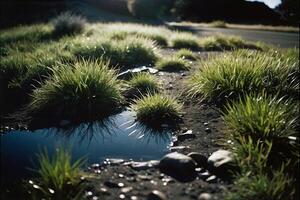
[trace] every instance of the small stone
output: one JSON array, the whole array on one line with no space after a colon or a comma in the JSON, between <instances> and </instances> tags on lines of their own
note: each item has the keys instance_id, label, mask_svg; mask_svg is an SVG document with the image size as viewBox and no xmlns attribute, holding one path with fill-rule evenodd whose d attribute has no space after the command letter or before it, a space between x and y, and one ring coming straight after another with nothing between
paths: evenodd
<instances>
[{"instance_id":1,"label":"small stone","mask_svg":"<svg viewBox=\"0 0 300 200\"><path fill-rule=\"evenodd\" d=\"M138 178L142 180L151 180L151 176L142 175L138 175Z\"/></svg>"},{"instance_id":2,"label":"small stone","mask_svg":"<svg viewBox=\"0 0 300 200\"><path fill-rule=\"evenodd\" d=\"M206 180L209 176L210 177L211 174L207 171L199 174L199 178Z\"/></svg>"},{"instance_id":3,"label":"small stone","mask_svg":"<svg viewBox=\"0 0 300 200\"><path fill-rule=\"evenodd\" d=\"M202 124L204 124L204 126L208 126L209 124L210 123L206 122Z\"/></svg>"},{"instance_id":4,"label":"small stone","mask_svg":"<svg viewBox=\"0 0 300 200\"><path fill-rule=\"evenodd\" d=\"M131 167L136 170L145 170L155 167L159 164L159 161L153 160L152 161L142 162L133 162L131 163Z\"/></svg>"},{"instance_id":5,"label":"small stone","mask_svg":"<svg viewBox=\"0 0 300 200\"><path fill-rule=\"evenodd\" d=\"M198 200L211 200L212 198L211 194L207 193L201 193L198 198Z\"/></svg>"},{"instance_id":6,"label":"small stone","mask_svg":"<svg viewBox=\"0 0 300 200\"><path fill-rule=\"evenodd\" d=\"M129 199L134 200L138 200L137 196L131 196L131 198Z\"/></svg>"},{"instance_id":7,"label":"small stone","mask_svg":"<svg viewBox=\"0 0 300 200\"><path fill-rule=\"evenodd\" d=\"M123 193L127 193L131 191L132 191L133 188L131 187L125 187L121 189L122 194Z\"/></svg>"},{"instance_id":8,"label":"small stone","mask_svg":"<svg viewBox=\"0 0 300 200\"><path fill-rule=\"evenodd\" d=\"M177 146L173 147L170 147L170 151L175 152L176 151L189 149L191 147L187 146Z\"/></svg>"},{"instance_id":9,"label":"small stone","mask_svg":"<svg viewBox=\"0 0 300 200\"><path fill-rule=\"evenodd\" d=\"M217 181L217 177L214 175L211 176L206 179L206 181L209 183L216 183Z\"/></svg>"},{"instance_id":10,"label":"small stone","mask_svg":"<svg viewBox=\"0 0 300 200\"><path fill-rule=\"evenodd\" d=\"M87 191L85 194L85 196L92 196L94 194L90 191Z\"/></svg>"},{"instance_id":11,"label":"small stone","mask_svg":"<svg viewBox=\"0 0 300 200\"><path fill-rule=\"evenodd\" d=\"M125 176L123 174L119 174L118 176L119 178L123 178Z\"/></svg>"},{"instance_id":12,"label":"small stone","mask_svg":"<svg viewBox=\"0 0 300 200\"><path fill-rule=\"evenodd\" d=\"M100 192L103 194L109 194L108 190L106 188L102 187L101 189L100 187Z\"/></svg>"},{"instance_id":13,"label":"small stone","mask_svg":"<svg viewBox=\"0 0 300 200\"><path fill-rule=\"evenodd\" d=\"M127 197L123 194L120 194L119 197L121 199L125 199Z\"/></svg>"},{"instance_id":14,"label":"small stone","mask_svg":"<svg viewBox=\"0 0 300 200\"><path fill-rule=\"evenodd\" d=\"M96 163L94 164L93 165L92 163L91 168L96 169L98 169L100 166L100 164Z\"/></svg>"},{"instance_id":15,"label":"small stone","mask_svg":"<svg viewBox=\"0 0 300 200\"><path fill-rule=\"evenodd\" d=\"M152 191L152 192L148 194L147 200L167 200L167 198L165 194L157 190L156 190Z\"/></svg>"},{"instance_id":16,"label":"small stone","mask_svg":"<svg viewBox=\"0 0 300 200\"><path fill-rule=\"evenodd\" d=\"M206 129L205 127L205 132L210 133L211 131L211 129L207 127Z\"/></svg>"},{"instance_id":17,"label":"small stone","mask_svg":"<svg viewBox=\"0 0 300 200\"><path fill-rule=\"evenodd\" d=\"M97 200L100 199L96 196L93 196L92 199L93 200Z\"/></svg>"},{"instance_id":18,"label":"small stone","mask_svg":"<svg viewBox=\"0 0 300 200\"><path fill-rule=\"evenodd\" d=\"M179 134L177 137L179 141L182 141L188 139L192 139L196 138L196 135L193 133L188 131L185 133Z\"/></svg>"},{"instance_id":19,"label":"small stone","mask_svg":"<svg viewBox=\"0 0 300 200\"><path fill-rule=\"evenodd\" d=\"M118 187L120 187L120 188L125 186L125 184L123 183L118 183Z\"/></svg>"},{"instance_id":20,"label":"small stone","mask_svg":"<svg viewBox=\"0 0 300 200\"><path fill-rule=\"evenodd\" d=\"M107 160L110 164L111 165L118 165L124 163L124 160L122 159L107 159Z\"/></svg>"}]
</instances>

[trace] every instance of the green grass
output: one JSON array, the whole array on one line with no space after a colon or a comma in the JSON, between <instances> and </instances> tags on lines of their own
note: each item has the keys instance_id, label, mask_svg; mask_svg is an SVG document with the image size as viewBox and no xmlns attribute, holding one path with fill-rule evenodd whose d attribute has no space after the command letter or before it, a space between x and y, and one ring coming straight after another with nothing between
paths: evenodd
<instances>
[{"instance_id":1,"label":"green grass","mask_svg":"<svg viewBox=\"0 0 300 200\"><path fill-rule=\"evenodd\" d=\"M40 196L40 198L55 199L75 199L82 195L83 191L83 186L80 179L82 175L80 168L85 164L85 160L83 158L79 159L72 163L72 158L70 152L61 148L56 150L55 154L50 158L48 153L46 150L38 155L38 167L37 171L39 184L35 186L36 191L39 191L39 193L36 192L32 195Z\"/></svg>"},{"instance_id":2,"label":"green grass","mask_svg":"<svg viewBox=\"0 0 300 200\"><path fill-rule=\"evenodd\" d=\"M156 68L163 71L173 71L188 70L190 67L188 61L184 60L183 58L173 57L169 57L165 58L161 58L156 64Z\"/></svg>"},{"instance_id":3,"label":"green grass","mask_svg":"<svg viewBox=\"0 0 300 200\"><path fill-rule=\"evenodd\" d=\"M246 96L243 100L241 98L239 101L227 106L225 113L224 118L226 125L230 128L231 133L235 134L248 135L255 139L272 140L286 139L289 136L296 135L297 117L296 119L298 106L286 100L268 97L265 95L259 96L255 95Z\"/></svg>"},{"instance_id":4,"label":"green grass","mask_svg":"<svg viewBox=\"0 0 300 200\"><path fill-rule=\"evenodd\" d=\"M83 32L85 28L86 23L86 19L81 16L73 14L69 12L65 12L55 17L51 22L51 23L53 26L53 34L57 36L72 35L78 34Z\"/></svg>"},{"instance_id":5,"label":"green grass","mask_svg":"<svg viewBox=\"0 0 300 200\"><path fill-rule=\"evenodd\" d=\"M139 37L130 37L120 41L116 41L104 39L99 41L79 41L79 46L75 45L72 50L76 56L80 58L93 59L97 59L101 58L107 61L110 61L111 66L116 66L120 68L131 68L142 65L149 65L154 64L157 58L155 51L156 47L153 41Z\"/></svg>"},{"instance_id":6,"label":"green grass","mask_svg":"<svg viewBox=\"0 0 300 200\"><path fill-rule=\"evenodd\" d=\"M144 38L153 40L156 44L163 47L168 45L168 35L169 35L173 33L169 30L163 27L157 26L152 26L136 24L120 23L109 23L101 26L101 29L104 29L103 33L107 34L107 36L113 39L123 40L127 38L127 37L134 36L142 37Z\"/></svg>"},{"instance_id":7,"label":"green grass","mask_svg":"<svg viewBox=\"0 0 300 200\"><path fill-rule=\"evenodd\" d=\"M187 49L181 49L175 53L175 57L183 59L194 60L196 60L197 59L193 52L191 50Z\"/></svg>"},{"instance_id":8,"label":"green grass","mask_svg":"<svg viewBox=\"0 0 300 200\"><path fill-rule=\"evenodd\" d=\"M181 32L182 33L177 32L179 33L174 33L171 37L170 42L170 46L176 49L183 49L198 50L199 48L199 39L195 36L194 35L189 33L185 33Z\"/></svg>"},{"instance_id":9,"label":"green grass","mask_svg":"<svg viewBox=\"0 0 300 200\"><path fill-rule=\"evenodd\" d=\"M160 85L156 82L158 82L155 77L147 73L141 73L139 74L134 76L128 81L128 85L129 87L127 91L127 92L129 96L140 97L143 95L149 94L153 94L158 93L161 89Z\"/></svg>"},{"instance_id":10,"label":"green grass","mask_svg":"<svg viewBox=\"0 0 300 200\"><path fill-rule=\"evenodd\" d=\"M266 175L248 176L242 177L236 181L235 185L232 191L226 194L225 200L252 200L256 199L263 200L281 200L294 199L294 190L290 188L291 181L290 178L285 175L282 171L274 172L274 174L271 178Z\"/></svg>"},{"instance_id":11,"label":"green grass","mask_svg":"<svg viewBox=\"0 0 300 200\"><path fill-rule=\"evenodd\" d=\"M262 52L247 50L243 50L232 53L227 53L211 59L203 63L201 69L192 76L189 80L189 92L191 96L200 96L205 99L213 101L221 101L221 102L251 93L260 93L263 91L268 94L291 97L296 98L299 86L299 79L298 77L299 71L296 66L300 63L293 58L293 53L288 56L279 52L274 51L266 52Z\"/></svg>"},{"instance_id":12,"label":"green grass","mask_svg":"<svg viewBox=\"0 0 300 200\"><path fill-rule=\"evenodd\" d=\"M151 125L159 125L165 123L172 123L170 124L176 123L176 121L180 119L180 114L182 106L182 105L177 102L176 99L171 97L158 94L154 94L156 95L151 95L145 96L135 101L133 105L131 106L134 111L136 111L137 115L137 120L141 121L143 123Z\"/></svg>"},{"instance_id":13,"label":"green grass","mask_svg":"<svg viewBox=\"0 0 300 200\"><path fill-rule=\"evenodd\" d=\"M121 94L119 82L116 78L116 72L108 67L108 64L102 61L94 60L96 61L87 61L83 60L74 64L74 66L67 66L61 65L54 69L52 78L46 81L41 87L34 90L31 103L27 107L28 113L35 118L39 116L56 119L68 118L77 120L78 119L90 118L106 116L116 111L119 107L123 98Z\"/></svg>"},{"instance_id":14,"label":"green grass","mask_svg":"<svg viewBox=\"0 0 300 200\"><path fill-rule=\"evenodd\" d=\"M200 39L199 43L201 48L205 50L215 50L220 51L225 50L244 49L260 49L259 46L256 45L252 43L247 42L241 38L236 36L229 36L221 35L218 35L214 36L207 37Z\"/></svg>"}]
</instances>

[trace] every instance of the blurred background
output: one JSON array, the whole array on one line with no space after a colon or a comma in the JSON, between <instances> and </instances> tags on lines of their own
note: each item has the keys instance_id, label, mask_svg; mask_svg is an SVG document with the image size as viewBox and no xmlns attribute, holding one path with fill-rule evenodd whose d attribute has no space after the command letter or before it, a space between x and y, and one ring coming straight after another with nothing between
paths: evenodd
<instances>
[{"instance_id":1,"label":"blurred background","mask_svg":"<svg viewBox=\"0 0 300 200\"><path fill-rule=\"evenodd\" d=\"M210 22L216 20L222 20L230 23L251 24L285 25L294 26L298 26L299 22L299 0L270 0L250 1L242 0L79 0L1 0L1 21L0 27L5 28L21 24L24 24L48 21L51 17L64 11L69 10L85 15L89 20L102 21L121 21L148 20L149 22L158 23L161 21L179 21L202 22Z\"/></svg>"}]
</instances>

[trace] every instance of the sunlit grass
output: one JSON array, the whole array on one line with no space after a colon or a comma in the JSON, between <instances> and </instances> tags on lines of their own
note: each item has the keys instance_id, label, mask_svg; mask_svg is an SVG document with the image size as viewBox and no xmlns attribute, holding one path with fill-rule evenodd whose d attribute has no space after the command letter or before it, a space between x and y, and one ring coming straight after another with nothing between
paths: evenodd
<instances>
[{"instance_id":1,"label":"sunlit grass","mask_svg":"<svg viewBox=\"0 0 300 200\"><path fill-rule=\"evenodd\" d=\"M176 123L180 118L180 114L182 106L180 103L178 103L176 99L171 97L159 94L154 94L156 95L150 95L144 96L137 100L135 102L132 106L132 109L136 111L137 115L137 120L141 121L143 123L153 125L159 125L165 123Z\"/></svg>"},{"instance_id":2,"label":"sunlit grass","mask_svg":"<svg viewBox=\"0 0 300 200\"><path fill-rule=\"evenodd\" d=\"M101 40L91 41L82 40L84 41L79 41L79 45L75 45L72 50L76 56L80 58L93 59L97 59L101 58L107 61L110 61L111 66L116 66L119 68L131 68L142 65L149 65L154 64L157 58L155 51L156 47L154 42L145 38L137 37L130 37L124 40L118 41L105 39Z\"/></svg>"},{"instance_id":3,"label":"sunlit grass","mask_svg":"<svg viewBox=\"0 0 300 200\"><path fill-rule=\"evenodd\" d=\"M241 98L239 101L227 106L225 113L224 119L226 124L229 128L232 134L248 135L256 139L274 140L279 139L286 139L288 136L295 135L296 131L297 121L297 105L294 104L286 100L268 97L265 95L251 95L246 97L242 100Z\"/></svg>"},{"instance_id":4,"label":"sunlit grass","mask_svg":"<svg viewBox=\"0 0 300 200\"><path fill-rule=\"evenodd\" d=\"M190 67L190 63L182 58L176 57L168 57L166 58L161 58L156 64L156 68L163 71L173 71L188 70Z\"/></svg>"},{"instance_id":5,"label":"sunlit grass","mask_svg":"<svg viewBox=\"0 0 300 200\"><path fill-rule=\"evenodd\" d=\"M127 91L127 93L129 96L140 97L143 95L152 94L158 93L161 89L160 85L158 84L158 80L153 76L149 74L145 73L141 73L139 74L134 76L128 81L128 85L129 87Z\"/></svg>"},{"instance_id":6,"label":"sunlit grass","mask_svg":"<svg viewBox=\"0 0 300 200\"><path fill-rule=\"evenodd\" d=\"M194 35L189 33L179 32L178 33L174 33L171 37L170 42L170 46L177 49L186 49L195 50L199 49L199 39Z\"/></svg>"},{"instance_id":7,"label":"sunlit grass","mask_svg":"<svg viewBox=\"0 0 300 200\"><path fill-rule=\"evenodd\" d=\"M217 35L215 36L205 37L200 39L200 42L199 42L202 49L207 50L225 50L244 49L242 48L248 49L246 48L253 49L259 49L259 47L254 44L247 42L241 38L236 36L229 36L221 35Z\"/></svg>"},{"instance_id":8,"label":"sunlit grass","mask_svg":"<svg viewBox=\"0 0 300 200\"><path fill-rule=\"evenodd\" d=\"M84 187L83 187L81 179L82 173L80 168L85 164L85 159L81 158L73 162L70 152L61 148L57 150L51 158L46 150L38 154L38 167L37 171L38 177L38 185L33 185L34 189L32 196L34 198L61 199L79 199L83 192Z\"/></svg>"},{"instance_id":9,"label":"sunlit grass","mask_svg":"<svg viewBox=\"0 0 300 200\"><path fill-rule=\"evenodd\" d=\"M175 53L175 57L181 58L182 59L195 60L197 59L193 52L191 50L187 49L181 49Z\"/></svg>"},{"instance_id":10,"label":"sunlit grass","mask_svg":"<svg viewBox=\"0 0 300 200\"><path fill-rule=\"evenodd\" d=\"M157 45L163 46L167 46L168 44L168 36L173 33L172 32L166 28L157 26L150 26L137 24L121 23L111 23L107 24L101 25L101 28L104 28L103 32L107 34L107 36L113 39L125 40L127 36L128 37L133 36L133 35L153 40Z\"/></svg>"},{"instance_id":11,"label":"sunlit grass","mask_svg":"<svg viewBox=\"0 0 300 200\"><path fill-rule=\"evenodd\" d=\"M294 98L297 93L298 95L299 81L297 75L299 72L297 68L299 62L287 56L283 56L280 52L273 51L267 52L262 52L245 50L232 53L227 53L218 57L213 58L208 61L201 63L202 67L189 79L189 93L193 96L202 96L202 98L215 101L224 101L227 99L232 99L251 93L259 93L263 91L269 94L278 94L281 96L288 96Z\"/></svg>"},{"instance_id":12,"label":"sunlit grass","mask_svg":"<svg viewBox=\"0 0 300 200\"><path fill-rule=\"evenodd\" d=\"M61 65L54 69L52 78L46 81L41 87L34 90L31 103L27 107L29 115L34 117L41 116L49 118L60 119L64 118L77 119L92 118L102 116L106 116L116 111L119 107L123 98L120 91L120 86L118 81L116 78L116 72L108 67L108 64L102 61L94 60L96 61L86 61L84 60L76 63L72 66Z\"/></svg>"}]
</instances>

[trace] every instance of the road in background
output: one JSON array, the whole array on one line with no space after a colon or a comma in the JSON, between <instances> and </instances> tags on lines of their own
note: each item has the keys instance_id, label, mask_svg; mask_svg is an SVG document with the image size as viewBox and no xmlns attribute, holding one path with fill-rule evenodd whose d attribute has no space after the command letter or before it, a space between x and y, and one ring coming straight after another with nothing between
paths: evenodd
<instances>
[{"instance_id":1,"label":"road in background","mask_svg":"<svg viewBox=\"0 0 300 200\"><path fill-rule=\"evenodd\" d=\"M234 35L242 37L243 39L256 42L259 41L269 44L285 48L298 47L299 47L299 33L277 32L270 31L250 30L241 29L219 28L206 27L198 26L194 26L196 25L190 26L186 25L182 26L181 25L179 26L175 26L176 28L190 30L199 35L200 36L209 36L219 34L230 35Z\"/></svg>"}]
</instances>

